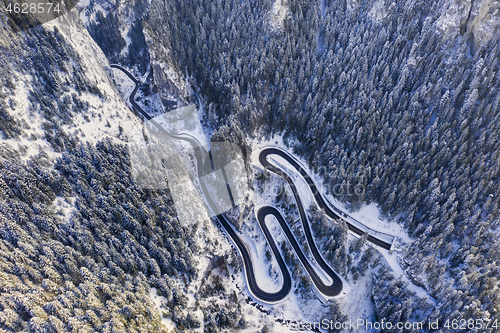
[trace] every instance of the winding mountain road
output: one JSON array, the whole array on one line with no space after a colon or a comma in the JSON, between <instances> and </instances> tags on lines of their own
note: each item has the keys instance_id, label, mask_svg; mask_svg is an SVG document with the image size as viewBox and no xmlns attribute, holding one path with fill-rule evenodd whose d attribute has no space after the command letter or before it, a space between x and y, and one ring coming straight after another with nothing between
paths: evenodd
<instances>
[{"instance_id":1,"label":"winding mountain road","mask_svg":"<svg viewBox=\"0 0 500 333\"><path fill-rule=\"evenodd\" d=\"M276 166L268 161L268 155L277 155L284 159L293 166L306 182L310 189L318 205L330 218L335 219L341 218L345 220L349 230L361 237L364 233L368 232L367 240L375 245L390 251L392 243L386 241L376 237L373 233L383 234L384 233L377 232L367 227L363 230L359 227L354 225L347 217L348 217L362 226L362 223L348 216L343 212L334 208L327 204L314 182L308 174L297 161L295 158L283 150L274 147L272 148L266 148L261 151L258 159L265 169L274 173L285 179L291 188L298 206L302 221L305 221L306 217L302 203L296 187L292 179L286 173ZM308 242L313 242L308 226L304 226Z\"/></svg>"},{"instance_id":2,"label":"winding mountain road","mask_svg":"<svg viewBox=\"0 0 500 333\"><path fill-rule=\"evenodd\" d=\"M169 133L135 102L135 95L139 86L139 81L122 66L112 64L111 67L122 71L137 85L129 97L129 100L134 110L146 119L159 131L164 135L172 139L186 141L192 146L197 165L198 180L207 203L210 209L216 213L216 220L230 238L240 253L243 260L247 284L250 291L255 297L261 301L268 303L273 303L278 302L286 297L289 293L291 289L292 283L290 274L278 249L272 237L268 239L270 246L279 266L283 279L282 286L279 291L272 293L267 292L261 289L258 284L255 276L251 258L248 248L238 235L227 219L222 213L218 213L219 209L211 197L204 180L203 171L211 164L209 160L209 155L195 137L186 134L180 135ZM270 235L266 225L262 223L265 234Z\"/></svg>"},{"instance_id":3,"label":"winding mountain road","mask_svg":"<svg viewBox=\"0 0 500 333\"><path fill-rule=\"evenodd\" d=\"M314 195L316 201L329 217L336 218L342 218L339 213L332 210L319 193L316 186L307 173L293 157L282 150L275 148L267 148L262 150L259 156L260 163L268 170L285 179L291 188L295 198L306 237L310 250L314 258L323 271L329 276L332 282L330 285L325 285L312 265L302 251L285 220L276 208L269 206L261 207L257 212L257 220L276 259L282 275L282 287L276 292L270 293L261 289L256 280L250 254L246 244L242 240L229 221L219 209L210 194L202 176L206 174L208 167L211 172L213 167L210 162L210 152L206 151L196 138L187 134L180 135L169 133L135 102L134 98L140 82L122 66L112 64L111 67L122 71L134 82L136 86L130 95L129 100L134 110L151 123L156 129L169 138L178 141L186 141L193 147L193 151L196 161L198 178L205 200L209 207L215 214L218 223L230 238L238 250L243 260L246 281L251 294L262 302L275 303L284 299L291 291L292 281L289 272L274 239L265 222L266 216L273 216L278 222L291 246L319 292L327 297L333 297L338 295L342 292L343 284L340 278L323 259L315 244L303 205L296 187L290 176L269 161L268 156L273 154L282 157L296 169L306 181ZM369 234L368 241L387 250L392 245ZM359 235L366 232L347 222L350 230Z\"/></svg>"}]
</instances>

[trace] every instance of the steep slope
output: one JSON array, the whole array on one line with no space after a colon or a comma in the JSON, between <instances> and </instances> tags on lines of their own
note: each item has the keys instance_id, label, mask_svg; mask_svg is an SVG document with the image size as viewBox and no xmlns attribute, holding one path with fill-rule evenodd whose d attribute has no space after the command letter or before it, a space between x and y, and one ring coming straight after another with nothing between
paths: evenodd
<instances>
[{"instance_id":1,"label":"steep slope","mask_svg":"<svg viewBox=\"0 0 500 333\"><path fill-rule=\"evenodd\" d=\"M197 274L191 264L191 251L185 246L190 237L177 223L168 192L145 191L134 186L130 174L130 167L125 144L132 129L141 128L142 122L129 108L115 87L107 60L83 25L76 10L42 26L15 34L6 23L3 5L0 11L0 75L2 82L0 98L0 189L0 273L1 277L0 326L2 331L60 332L67 331L107 332L111 331L132 332L138 331L159 332L165 329L150 296L150 285L155 285L168 300L172 301L172 294L179 294L171 277L183 275L189 279Z\"/></svg>"},{"instance_id":2,"label":"steep slope","mask_svg":"<svg viewBox=\"0 0 500 333\"><path fill-rule=\"evenodd\" d=\"M95 142L100 139L109 137L118 142L127 141L126 137L121 135L119 128L130 128L138 126L140 122L129 109L116 89L111 77L111 72L106 59L81 23L76 13L72 11L66 15L41 27L26 32L14 33L5 26L1 31L3 44L2 51L2 77L6 82L2 89L2 100L3 124L2 128L3 143L16 146L20 143L28 149L28 156L43 150L47 152L59 152L65 149L67 145L74 145L79 137Z\"/></svg>"},{"instance_id":3,"label":"steep slope","mask_svg":"<svg viewBox=\"0 0 500 333\"><path fill-rule=\"evenodd\" d=\"M210 221L188 227L179 222L169 190L149 190L138 187L133 180L127 143L136 139L131 136L142 131L142 120L135 115L127 104L127 82L109 67L108 59L122 63L142 80L138 102L145 106L162 92L167 100L182 106L186 87L181 81L171 82L172 72L167 68L164 75L151 71L140 23L135 23L135 9L123 4L122 10L131 15L131 21L103 3L83 4L57 20L24 32L14 33L3 20L0 32L0 77L2 81L0 134L0 273L1 277L0 330L13 331L161 332L166 330L215 331L237 327L252 330L267 324L272 326L272 319L245 302L245 296L230 279L239 266L236 254ZM107 40L116 38L116 30L106 30L106 17L113 24L117 22L104 8L110 10L123 24L124 48L116 47ZM153 93L152 78L164 78ZM243 316L257 318L256 324L247 322ZM155 297L151 287L157 288ZM98 13L94 15L92 4Z\"/></svg>"}]
</instances>

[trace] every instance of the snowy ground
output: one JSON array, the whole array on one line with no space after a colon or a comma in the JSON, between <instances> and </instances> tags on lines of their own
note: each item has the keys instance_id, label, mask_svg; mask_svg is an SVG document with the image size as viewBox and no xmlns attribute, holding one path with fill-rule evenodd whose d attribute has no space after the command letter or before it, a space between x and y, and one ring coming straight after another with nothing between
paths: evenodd
<instances>
[{"instance_id":1,"label":"snowy ground","mask_svg":"<svg viewBox=\"0 0 500 333\"><path fill-rule=\"evenodd\" d=\"M141 89L138 89L135 96L135 100L137 104L141 106L142 109L148 110L148 114L153 117L161 116L167 111L161 100L160 96L157 94L150 94L147 96L145 96ZM140 78L136 78L140 80Z\"/></svg>"},{"instance_id":2,"label":"snowy ground","mask_svg":"<svg viewBox=\"0 0 500 333\"><path fill-rule=\"evenodd\" d=\"M167 131L170 133L179 134L186 134L196 138L206 150L208 147L208 141L205 136L199 117L197 109L194 105L189 105L189 106L178 108L156 117L153 119L158 123Z\"/></svg>"},{"instance_id":3,"label":"snowy ground","mask_svg":"<svg viewBox=\"0 0 500 333\"><path fill-rule=\"evenodd\" d=\"M378 0L373 2L373 5L368 15L373 21L377 23L381 23L387 16L386 8L384 6L384 1L382 0Z\"/></svg>"},{"instance_id":4,"label":"snowy ground","mask_svg":"<svg viewBox=\"0 0 500 333\"><path fill-rule=\"evenodd\" d=\"M164 313L164 306L161 304L166 304L168 300L164 297L163 296L159 296L157 292L157 289L153 287L153 288L150 289L150 296L154 303L156 308L160 314L161 319L161 323L165 326L165 328L169 330L173 330L175 329L175 325L171 319L169 318L165 318L162 314L163 311Z\"/></svg>"},{"instance_id":5,"label":"snowy ground","mask_svg":"<svg viewBox=\"0 0 500 333\"><path fill-rule=\"evenodd\" d=\"M111 68L113 76L114 82L121 95L122 97L123 95L124 100L128 101L128 98L133 91L135 87L135 83L121 70L116 68Z\"/></svg>"},{"instance_id":6,"label":"snowy ground","mask_svg":"<svg viewBox=\"0 0 500 333\"><path fill-rule=\"evenodd\" d=\"M65 221L69 221L71 217L75 207L74 206L74 202L75 204L76 197L70 197L66 200L65 198L61 197L56 197L56 198L53 203L54 208L56 212L57 213L62 216L62 217Z\"/></svg>"},{"instance_id":7,"label":"snowy ground","mask_svg":"<svg viewBox=\"0 0 500 333\"><path fill-rule=\"evenodd\" d=\"M255 276L257 283L261 289L267 292L276 292L280 290L283 282L281 273L275 257L272 255L271 260L267 260L266 255L266 250L272 253L260 228L255 221L248 222L244 224L240 236L247 246L252 260Z\"/></svg>"},{"instance_id":8,"label":"snowy ground","mask_svg":"<svg viewBox=\"0 0 500 333\"><path fill-rule=\"evenodd\" d=\"M360 319L364 319L371 320L372 322L376 321L374 317L374 304L371 298L371 294L373 286L373 282L369 272L363 276L359 278L353 285L348 297L343 298L340 304L340 308L343 313L347 314L349 318L353 320ZM368 332L370 330L360 329L355 332Z\"/></svg>"},{"instance_id":9,"label":"snowy ground","mask_svg":"<svg viewBox=\"0 0 500 333\"><path fill-rule=\"evenodd\" d=\"M380 215L380 211L377 205L372 203L373 204L362 206L358 211L354 211L348 212L352 217L363 222L367 226L378 231L392 235L394 235L404 242L411 241L406 233L398 223L392 220L388 220L384 218ZM342 207L340 202L331 196L328 197L332 201L336 201L336 206L340 206ZM344 205L344 210L347 210Z\"/></svg>"},{"instance_id":10,"label":"snowy ground","mask_svg":"<svg viewBox=\"0 0 500 333\"><path fill-rule=\"evenodd\" d=\"M421 287L415 285L411 281L406 275L401 267L398 262L400 256L398 256L396 252L389 253L389 251L382 249L378 249L381 254L382 254L393 271L396 277L401 277L403 281L408 282L408 287L411 291L416 293L420 298L426 297L431 300L433 299L426 290Z\"/></svg>"}]
</instances>

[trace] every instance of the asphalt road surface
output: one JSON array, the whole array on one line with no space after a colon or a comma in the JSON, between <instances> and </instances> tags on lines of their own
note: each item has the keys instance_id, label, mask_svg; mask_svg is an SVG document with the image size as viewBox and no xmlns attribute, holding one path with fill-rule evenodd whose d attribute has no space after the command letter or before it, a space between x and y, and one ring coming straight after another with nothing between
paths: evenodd
<instances>
[{"instance_id":1,"label":"asphalt road surface","mask_svg":"<svg viewBox=\"0 0 500 333\"><path fill-rule=\"evenodd\" d=\"M304 178L311 189L318 204L330 218L342 218L335 212L326 204L314 183L295 159L280 149L272 148L267 148L261 151L259 159L262 165L268 170L278 175L287 181L291 188L295 198L306 237L310 250L315 260L321 268L330 278L333 283L325 285L299 246L285 220L276 208L269 206L261 207L257 213L257 220L275 257L282 275L282 287L276 292L270 293L261 289L257 283L250 254L247 247L226 217L219 210L211 196L202 177L206 172L207 166L211 165L209 152L205 150L195 137L186 134L178 135L169 133L135 102L134 98L139 86L139 81L124 68L118 65L109 65L113 68L121 70L134 82L136 86L130 96L129 100L135 111L146 119L164 135L174 140L182 140L188 142L193 148L193 154L196 160L198 177L206 202L212 211L216 213L216 221L230 238L238 250L243 260L247 284L251 294L262 302L273 303L278 302L283 299L289 294L292 284L290 274L278 248L265 222L266 216L272 216L277 220L294 251L319 292L328 297L338 296L342 291L343 284L340 278L323 259L315 244L300 196L291 178L283 171L268 161L267 157L272 154L276 154L287 160ZM367 240L388 250L391 244L370 235ZM363 235L363 231L348 222L349 229L359 235Z\"/></svg>"},{"instance_id":2,"label":"asphalt road surface","mask_svg":"<svg viewBox=\"0 0 500 333\"><path fill-rule=\"evenodd\" d=\"M291 178L283 171L268 161L267 157L270 155L277 155L283 158L295 168L305 180L311 191L318 205L330 218L335 219L342 218L345 220L349 230L358 235L361 236L366 232L352 224L347 218L346 214L340 211L334 211L325 201L323 197L317 188L314 182L307 173L301 166L296 159L281 149L275 148L267 148L262 150L259 156L259 160L265 169L274 173L285 179L290 186L297 202L302 221L305 222L305 215L303 206L301 202L299 194ZM385 241L373 235L369 234L367 238L368 241L382 248L389 250L392 244ZM308 242L312 241L309 230ZM309 229L304 226L305 230Z\"/></svg>"}]
</instances>

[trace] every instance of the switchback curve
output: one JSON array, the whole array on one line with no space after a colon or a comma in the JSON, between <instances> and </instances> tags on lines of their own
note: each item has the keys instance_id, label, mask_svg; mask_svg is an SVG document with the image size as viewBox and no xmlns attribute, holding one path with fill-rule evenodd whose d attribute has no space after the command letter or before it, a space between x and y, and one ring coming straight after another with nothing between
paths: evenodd
<instances>
[{"instance_id":1,"label":"switchback curve","mask_svg":"<svg viewBox=\"0 0 500 333\"><path fill-rule=\"evenodd\" d=\"M257 214L257 219L276 259L283 278L283 284L279 291L272 293L267 292L261 289L258 285L255 276L250 255L246 245L237 234L224 214L217 214L216 220L230 237L242 257L246 275L247 284L250 291L256 298L263 302L272 303L278 302L284 299L289 293L291 289L291 278L288 270L269 230L265 222L265 216L270 215L275 217L280 225L302 264L310 276L314 284L319 291L326 296L330 297L337 296L342 291L342 282L338 275L326 264L320 255L311 237L307 238L311 249L314 248L313 255L324 271L329 275L333 282L328 286L323 283L303 253L292 234L282 215L274 207L268 206L260 208ZM180 135L169 133L135 102L135 95L139 86L139 81L122 66L113 64L109 66L118 69L122 71L133 81L136 86L130 95L129 100L134 109L139 113L164 135L172 139L186 141L192 146L196 160L199 183L201 187L208 205L214 212L218 212L217 206L212 199L204 181L202 171L206 166L209 155L195 137L185 134ZM308 224L305 218L305 213L301 213L301 217L304 226ZM300 198L297 193L296 198L301 207ZM275 171L280 171L276 167Z\"/></svg>"}]
</instances>

